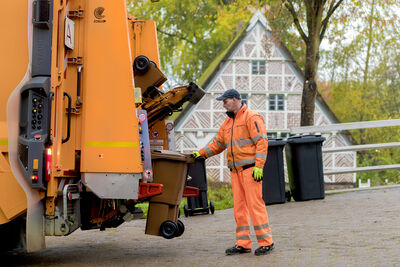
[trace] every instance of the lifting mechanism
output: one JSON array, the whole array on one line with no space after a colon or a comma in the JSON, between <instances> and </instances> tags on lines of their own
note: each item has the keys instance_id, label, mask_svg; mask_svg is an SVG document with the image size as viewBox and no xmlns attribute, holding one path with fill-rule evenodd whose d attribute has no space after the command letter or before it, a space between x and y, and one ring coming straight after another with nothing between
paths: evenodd
<instances>
[{"instance_id":1,"label":"lifting mechanism","mask_svg":"<svg viewBox=\"0 0 400 267\"><path fill-rule=\"evenodd\" d=\"M189 101L195 105L206 93L193 82L164 92L162 86L168 78L161 72L155 21L141 20L128 16L124 0L103 1L99 0L30 0L26 1L6 1L3 6L7 11L1 19L3 40L1 48L2 58L9 62L14 62L11 66L3 64L0 70L4 75L1 80L0 101L0 251L22 248L29 252L45 248L45 236L65 236L80 228L84 230L118 227L122 223L141 217L142 211L136 204L149 201L150 205L146 227L146 234L158 235L169 239L184 234L184 224L178 220L179 204L182 196L198 196L198 188L186 187L187 165L194 160L188 155L173 151L173 123L166 120L172 113L181 110L183 104Z\"/></svg>"}]
</instances>

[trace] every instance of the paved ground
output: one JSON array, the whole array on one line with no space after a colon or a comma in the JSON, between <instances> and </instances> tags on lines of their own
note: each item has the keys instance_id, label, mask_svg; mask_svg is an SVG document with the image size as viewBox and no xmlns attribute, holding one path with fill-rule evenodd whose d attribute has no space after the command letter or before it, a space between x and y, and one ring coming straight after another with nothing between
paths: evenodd
<instances>
[{"instance_id":1,"label":"paved ground","mask_svg":"<svg viewBox=\"0 0 400 267\"><path fill-rule=\"evenodd\" d=\"M0 265L59 266L219 266L400 266L400 188L391 188L327 195L325 199L268 206L271 226L276 244L276 249L269 255L257 257L252 254L229 256L224 255L225 249L233 245L235 228L232 209L217 212L213 215L203 215L181 219L187 228L182 237L170 240L166 240L160 237L144 235L145 220L137 220L126 224L116 229L102 232L96 231L77 231L67 237L47 237L47 249L30 254L11 254L1 255ZM258 247L254 242L253 250Z\"/></svg>"}]
</instances>

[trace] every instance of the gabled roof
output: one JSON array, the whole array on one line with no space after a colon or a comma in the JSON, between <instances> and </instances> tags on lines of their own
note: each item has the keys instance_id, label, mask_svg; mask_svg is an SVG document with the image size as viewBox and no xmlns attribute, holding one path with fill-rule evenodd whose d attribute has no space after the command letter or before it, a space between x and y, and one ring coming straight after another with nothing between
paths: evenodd
<instances>
[{"instance_id":1,"label":"gabled roof","mask_svg":"<svg viewBox=\"0 0 400 267\"><path fill-rule=\"evenodd\" d=\"M272 30L265 16L258 10L243 27L228 47L215 58L198 80L197 84L202 88L206 88L226 62L237 47L246 36L251 29L259 22L272 34ZM303 81L305 80L304 73L301 69L288 49L282 41L278 38L274 38L277 45L285 55L292 66ZM339 123L339 120L320 94L317 91L317 100L318 102L334 123ZM175 117L174 124L177 126L185 117L187 113L191 111L194 105L190 103L183 106L183 109L178 116L173 116L171 119ZM343 132L352 144L354 141L350 134Z\"/></svg>"},{"instance_id":2,"label":"gabled roof","mask_svg":"<svg viewBox=\"0 0 400 267\"><path fill-rule=\"evenodd\" d=\"M224 64L229 58L230 56L236 48L247 35L247 34L255 25L259 20L265 28L271 31L271 29L265 17L260 11L257 11L247 23L245 23L241 30L234 39L231 43L222 53L218 55L201 76L198 81L198 85L203 88L207 87L216 73L220 70Z\"/></svg>"},{"instance_id":3,"label":"gabled roof","mask_svg":"<svg viewBox=\"0 0 400 267\"><path fill-rule=\"evenodd\" d=\"M219 71L223 66L235 49L246 36L247 34L247 29L249 25L249 20L242 28L227 48L220 53L210 64L204 72L196 83L199 86L204 89L210 83L213 78L215 73ZM174 120L174 124L176 125L183 119L185 115L195 104L188 102L183 105L183 110L177 116L171 115L170 119Z\"/></svg>"}]
</instances>

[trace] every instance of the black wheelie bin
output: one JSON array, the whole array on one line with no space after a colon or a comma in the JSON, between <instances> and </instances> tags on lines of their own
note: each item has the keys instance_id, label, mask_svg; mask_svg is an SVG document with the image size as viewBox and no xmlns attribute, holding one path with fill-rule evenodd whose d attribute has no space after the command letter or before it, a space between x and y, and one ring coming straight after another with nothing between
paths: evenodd
<instances>
[{"instance_id":1,"label":"black wheelie bin","mask_svg":"<svg viewBox=\"0 0 400 267\"><path fill-rule=\"evenodd\" d=\"M323 169L322 148L322 144L325 140L325 138L318 135L307 135L303 136L290 137L287 141L286 154L287 165L290 189L294 200L299 201L317 199L321 199L325 198Z\"/></svg>"},{"instance_id":2,"label":"black wheelie bin","mask_svg":"<svg viewBox=\"0 0 400 267\"><path fill-rule=\"evenodd\" d=\"M208 188L207 183L206 167L204 158L201 157L196 159L194 163L189 164L189 168L188 175L190 178L187 183L188 186L195 187L199 189L199 197L187 197L187 205L184 205L184 213L185 217L192 216L198 214L210 214L208 213L214 214L214 204L211 200L208 206L207 192Z\"/></svg>"},{"instance_id":3,"label":"black wheelie bin","mask_svg":"<svg viewBox=\"0 0 400 267\"><path fill-rule=\"evenodd\" d=\"M274 204L285 203L287 197L287 193L285 191L284 165L283 156L283 151L286 141L281 139L268 139L268 153L266 162L263 169L264 176L263 177L262 191L263 193L263 199L266 205Z\"/></svg>"}]
</instances>

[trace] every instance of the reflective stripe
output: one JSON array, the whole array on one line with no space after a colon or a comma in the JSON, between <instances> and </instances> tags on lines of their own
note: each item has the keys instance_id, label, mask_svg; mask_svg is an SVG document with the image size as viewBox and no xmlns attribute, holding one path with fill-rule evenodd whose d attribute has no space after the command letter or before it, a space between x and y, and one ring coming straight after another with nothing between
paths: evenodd
<instances>
[{"instance_id":1,"label":"reflective stripe","mask_svg":"<svg viewBox=\"0 0 400 267\"><path fill-rule=\"evenodd\" d=\"M8 145L8 140L0 140L0 145Z\"/></svg>"},{"instance_id":2,"label":"reflective stripe","mask_svg":"<svg viewBox=\"0 0 400 267\"><path fill-rule=\"evenodd\" d=\"M250 159L239 161L235 161L235 164L237 167L250 164L254 163L257 161L253 158L251 159ZM234 167L233 163L232 162L228 162L228 167L230 168Z\"/></svg>"},{"instance_id":3,"label":"reflective stripe","mask_svg":"<svg viewBox=\"0 0 400 267\"><path fill-rule=\"evenodd\" d=\"M250 230L250 227L248 226L241 226L236 228L236 232L245 231L246 230Z\"/></svg>"},{"instance_id":4,"label":"reflective stripe","mask_svg":"<svg viewBox=\"0 0 400 267\"><path fill-rule=\"evenodd\" d=\"M251 139L244 139L236 141L232 141L232 146L233 145L243 146L251 144L253 144L259 140L259 139L263 138L267 139L267 135L263 134L260 134L255 137ZM231 144L229 142L228 144L228 148Z\"/></svg>"},{"instance_id":5,"label":"reflective stripe","mask_svg":"<svg viewBox=\"0 0 400 267\"><path fill-rule=\"evenodd\" d=\"M266 159L267 158L267 154L263 153L256 153L256 158L261 158Z\"/></svg>"},{"instance_id":6,"label":"reflective stripe","mask_svg":"<svg viewBox=\"0 0 400 267\"><path fill-rule=\"evenodd\" d=\"M206 147L204 148L208 156L209 157L213 156L213 154L210 148L208 147Z\"/></svg>"},{"instance_id":7,"label":"reflective stripe","mask_svg":"<svg viewBox=\"0 0 400 267\"><path fill-rule=\"evenodd\" d=\"M250 239L249 235L237 235L236 238L236 240L250 240Z\"/></svg>"},{"instance_id":8,"label":"reflective stripe","mask_svg":"<svg viewBox=\"0 0 400 267\"><path fill-rule=\"evenodd\" d=\"M232 141L232 145L244 146L249 144L253 144L253 141L250 139L244 139L246 140ZM231 145L230 143L229 146Z\"/></svg>"},{"instance_id":9,"label":"reflective stripe","mask_svg":"<svg viewBox=\"0 0 400 267\"><path fill-rule=\"evenodd\" d=\"M272 236L270 232L267 232L267 233L260 235L256 235L257 240L265 239L271 237Z\"/></svg>"},{"instance_id":10,"label":"reflective stripe","mask_svg":"<svg viewBox=\"0 0 400 267\"><path fill-rule=\"evenodd\" d=\"M260 134L258 135L252 139L254 143L258 141L259 139L263 138L268 139L266 134Z\"/></svg>"},{"instance_id":11,"label":"reflective stripe","mask_svg":"<svg viewBox=\"0 0 400 267\"><path fill-rule=\"evenodd\" d=\"M87 147L138 147L138 143L136 142L86 142L85 145Z\"/></svg>"},{"instance_id":12,"label":"reflective stripe","mask_svg":"<svg viewBox=\"0 0 400 267\"><path fill-rule=\"evenodd\" d=\"M270 227L269 226L269 225L267 222L266 224L258 225L259 226L254 226L254 230L260 230L266 228Z\"/></svg>"},{"instance_id":13,"label":"reflective stripe","mask_svg":"<svg viewBox=\"0 0 400 267\"><path fill-rule=\"evenodd\" d=\"M226 146L220 142L215 138L214 139L220 147L225 148L226 148Z\"/></svg>"}]
</instances>

